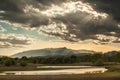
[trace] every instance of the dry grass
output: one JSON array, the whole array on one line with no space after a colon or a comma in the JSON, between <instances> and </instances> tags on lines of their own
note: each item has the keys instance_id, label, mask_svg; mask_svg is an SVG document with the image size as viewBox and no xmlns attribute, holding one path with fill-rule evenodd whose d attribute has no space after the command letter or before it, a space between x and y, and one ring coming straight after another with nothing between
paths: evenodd
<instances>
[{"instance_id":1,"label":"dry grass","mask_svg":"<svg viewBox=\"0 0 120 80\"><path fill-rule=\"evenodd\" d=\"M10 76L0 76L0 80L120 80L120 77L97 77L99 76L95 77L90 76L88 77L83 76L79 76L77 75L78 76L72 75L74 76L68 75L64 76L66 75L62 76L63 75L59 76L12 76L8 75Z\"/></svg>"}]
</instances>

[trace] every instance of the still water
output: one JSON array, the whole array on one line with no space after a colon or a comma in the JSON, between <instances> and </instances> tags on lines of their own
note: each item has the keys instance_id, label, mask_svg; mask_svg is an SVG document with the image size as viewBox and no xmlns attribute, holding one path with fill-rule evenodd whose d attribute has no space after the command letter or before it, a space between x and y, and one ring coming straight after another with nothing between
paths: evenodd
<instances>
[{"instance_id":1,"label":"still water","mask_svg":"<svg viewBox=\"0 0 120 80\"><path fill-rule=\"evenodd\" d=\"M61 70L45 70L31 71L6 71L2 73L0 73L0 75L59 75L74 74L79 74L94 73L103 73L108 70L104 68L95 67L87 66L38 66L38 68L52 68L50 69L55 68L61 68ZM71 68L73 69L70 69Z\"/></svg>"}]
</instances>

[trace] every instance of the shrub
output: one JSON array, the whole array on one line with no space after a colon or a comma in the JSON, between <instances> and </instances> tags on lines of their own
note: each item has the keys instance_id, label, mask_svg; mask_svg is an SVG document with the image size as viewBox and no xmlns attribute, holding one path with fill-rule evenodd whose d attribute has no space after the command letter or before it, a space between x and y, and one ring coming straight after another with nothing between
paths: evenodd
<instances>
[{"instance_id":1,"label":"shrub","mask_svg":"<svg viewBox=\"0 0 120 80\"><path fill-rule=\"evenodd\" d=\"M6 66L16 65L16 64L15 60L11 59L5 59L7 60L3 61L3 64Z\"/></svg>"},{"instance_id":2,"label":"shrub","mask_svg":"<svg viewBox=\"0 0 120 80\"><path fill-rule=\"evenodd\" d=\"M25 61L21 61L20 64L20 66L24 67L28 65L27 64Z\"/></svg>"},{"instance_id":3,"label":"shrub","mask_svg":"<svg viewBox=\"0 0 120 80\"><path fill-rule=\"evenodd\" d=\"M93 63L95 66L103 66L104 64L103 65L103 60L100 59Z\"/></svg>"}]
</instances>

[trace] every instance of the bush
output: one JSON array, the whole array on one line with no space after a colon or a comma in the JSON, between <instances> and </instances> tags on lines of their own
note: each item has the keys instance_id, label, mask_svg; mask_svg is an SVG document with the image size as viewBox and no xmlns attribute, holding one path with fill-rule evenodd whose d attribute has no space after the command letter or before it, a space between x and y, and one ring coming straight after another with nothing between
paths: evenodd
<instances>
[{"instance_id":1,"label":"bush","mask_svg":"<svg viewBox=\"0 0 120 80\"><path fill-rule=\"evenodd\" d=\"M5 66L11 66L11 64L10 60L6 60L4 63Z\"/></svg>"},{"instance_id":2,"label":"bush","mask_svg":"<svg viewBox=\"0 0 120 80\"><path fill-rule=\"evenodd\" d=\"M6 66L16 65L16 62L12 59L7 59L2 63Z\"/></svg>"},{"instance_id":3,"label":"bush","mask_svg":"<svg viewBox=\"0 0 120 80\"><path fill-rule=\"evenodd\" d=\"M25 61L21 61L20 64L20 66L24 67L28 65L27 64Z\"/></svg>"},{"instance_id":4,"label":"bush","mask_svg":"<svg viewBox=\"0 0 120 80\"><path fill-rule=\"evenodd\" d=\"M102 60L100 59L93 63L95 66L103 66L104 65Z\"/></svg>"}]
</instances>

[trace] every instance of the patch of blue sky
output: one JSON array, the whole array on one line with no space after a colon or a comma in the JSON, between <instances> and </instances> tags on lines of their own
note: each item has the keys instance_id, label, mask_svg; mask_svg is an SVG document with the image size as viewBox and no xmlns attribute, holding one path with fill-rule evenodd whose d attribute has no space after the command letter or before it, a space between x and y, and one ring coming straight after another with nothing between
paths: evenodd
<instances>
[{"instance_id":1,"label":"patch of blue sky","mask_svg":"<svg viewBox=\"0 0 120 80\"><path fill-rule=\"evenodd\" d=\"M13 27L13 26L9 24L4 22L0 22L1 27L2 27L7 30L3 32L0 32L0 33L5 34L11 34L20 35L24 35L26 37L35 39L40 40L49 41L50 40L54 41L58 41L61 39L59 38L54 36L48 35L44 33L38 31L38 29L30 30L20 27Z\"/></svg>"}]
</instances>

